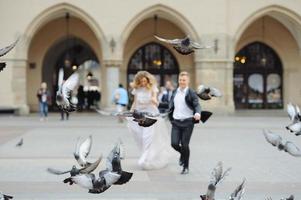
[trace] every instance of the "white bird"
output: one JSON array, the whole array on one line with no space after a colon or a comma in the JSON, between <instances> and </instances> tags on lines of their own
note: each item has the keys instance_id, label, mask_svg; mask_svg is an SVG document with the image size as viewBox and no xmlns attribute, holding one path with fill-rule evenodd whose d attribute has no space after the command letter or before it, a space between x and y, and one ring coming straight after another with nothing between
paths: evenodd
<instances>
[{"instance_id":1,"label":"white bird","mask_svg":"<svg viewBox=\"0 0 301 200\"><path fill-rule=\"evenodd\" d=\"M92 136L90 135L85 141L81 143L80 140L80 136L78 139L74 153L74 156L77 161L78 162L80 166L85 167L88 165L92 164L88 162L87 161L86 159L90 152L92 144Z\"/></svg>"},{"instance_id":2,"label":"white bird","mask_svg":"<svg viewBox=\"0 0 301 200\"><path fill-rule=\"evenodd\" d=\"M71 112L76 110L76 104L73 104L71 101L72 97L71 95L72 93L79 84L79 74L76 72L74 72L60 87L59 85L59 89L56 94L56 102L60 109L61 109L67 112Z\"/></svg>"},{"instance_id":3,"label":"white bird","mask_svg":"<svg viewBox=\"0 0 301 200\"><path fill-rule=\"evenodd\" d=\"M155 35L153 36L160 41L173 45L173 48L178 52L183 55L187 55L193 53L195 49L205 49L212 48L212 46L202 46L196 42L192 41L189 37L189 36L184 37L186 38L180 39L165 39Z\"/></svg>"}]
</instances>

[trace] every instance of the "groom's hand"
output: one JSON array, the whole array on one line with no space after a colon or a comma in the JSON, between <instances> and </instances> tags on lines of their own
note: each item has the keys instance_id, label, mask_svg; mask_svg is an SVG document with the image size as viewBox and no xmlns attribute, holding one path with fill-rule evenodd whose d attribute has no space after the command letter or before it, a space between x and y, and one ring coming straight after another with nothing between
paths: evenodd
<instances>
[{"instance_id":1,"label":"groom's hand","mask_svg":"<svg viewBox=\"0 0 301 200\"><path fill-rule=\"evenodd\" d=\"M194 115L194 119L197 121L199 121L201 117L200 113L195 113Z\"/></svg>"}]
</instances>

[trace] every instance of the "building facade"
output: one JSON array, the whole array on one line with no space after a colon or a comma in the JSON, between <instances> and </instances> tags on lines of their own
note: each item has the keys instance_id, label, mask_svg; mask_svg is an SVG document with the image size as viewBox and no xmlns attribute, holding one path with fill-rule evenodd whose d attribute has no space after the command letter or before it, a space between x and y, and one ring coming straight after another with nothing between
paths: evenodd
<instances>
[{"instance_id":1,"label":"building facade","mask_svg":"<svg viewBox=\"0 0 301 200\"><path fill-rule=\"evenodd\" d=\"M161 86L167 80L176 81L178 71L184 70L191 73L191 85L194 89L200 84L210 85L222 89L223 97L209 102L202 102L206 108L229 114L237 109L283 109L288 101L301 105L301 89L299 85L301 77L301 0L268 0L264 1L258 0L190 0L186 1L178 0L132 0L128 1L116 0L107 1L101 0L70 0L66 1L54 0L0 0L0 20L1 24L0 41L1 47L8 45L19 36L20 40L14 50L0 59L8 64L0 74L0 109L17 109L21 115L38 109L36 93L42 81L46 81L53 95L57 87L58 71L65 63L67 55L71 58L70 67L64 70L71 75L73 65L82 66L81 83L87 82L87 72L92 77L94 86L99 87L102 95L101 106L110 106L112 93L120 82L127 86L137 71L145 69L155 74ZM199 50L192 54L185 56L179 54L170 46L157 41L153 36L155 34L167 38L181 38L188 35L194 40L204 45L214 45L211 49Z\"/></svg>"}]
</instances>

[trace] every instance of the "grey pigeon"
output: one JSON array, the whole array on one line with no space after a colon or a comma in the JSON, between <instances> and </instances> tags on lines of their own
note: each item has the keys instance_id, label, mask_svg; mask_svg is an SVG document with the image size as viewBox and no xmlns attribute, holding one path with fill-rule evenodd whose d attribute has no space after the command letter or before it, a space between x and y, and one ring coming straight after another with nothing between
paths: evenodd
<instances>
[{"instance_id":1,"label":"grey pigeon","mask_svg":"<svg viewBox=\"0 0 301 200\"><path fill-rule=\"evenodd\" d=\"M269 143L278 148L279 151L284 151L295 157L301 157L301 152L299 148L293 143L289 141L283 141L282 137L278 135L271 132L272 131L263 130L263 135L264 133L265 138Z\"/></svg>"},{"instance_id":2,"label":"grey pigeon","mask_svg":"<svg viewBox=\"0 0 301 200\"><path fill-rule=\"evenodd\" d=\"M16 147L21 147L23 144L23 138L19 139L21 140L16 144Z\"/></svg>"},{"instance_id":3,"label":"grey pigeon","mask_svg":"<svg viewBox=\"0 0 301 200\"><path fill-rule=\"evenodd\" d=\"M197 94L200 99L205 100L209 100L213 97L221 97L222 95L222 93L217 89L213 87L209 87L204 85L200 85L197 90Z\"/></svg>"},{"instance_id":4,"label":"grey pigeon","mask_svg":"<svg viewBox=\"0 0 301 200\"><path fill-rule=\"evenodd\" d=\"M213 169L211 176L211 178L210 182L208 186L207 193L203 195L200 195L200 196L202 200L215 200L215 195L216 187L224 180L227 175L228 177L228 175L232 168L228 168L227 170L223 171L223 166L222 162L218 162L217 166Z\"/></svg>"},{"instance_id":5,"label":"grey pigeon","mask_svg":"<svg viewBox=\"0 0 301 200\"><path fill-rule=\"evenodd\" d=\"M81 143L80 140L81 139L79 136L77 143L76 142L76 147L74 153L74 157L77 161L80 166L85 167L90 164L86 159L90 152L92 144L92 137L91 134L88 138Z\"/></svg>"},{"instance_id":6,"label":"grey pigeon","mask_svg":"<svg viewBox=\"0 0 301 200\"><path fill-rule=\"evenodd\" d=\"M184 37L186 38L180 39L165 39L155 35L153 36L160 41L167 43L172 45L175 50L179 53L183 55L187 55L193 53L195 49L205 49L212 48L212 46L202 46L196 42L192 41L189 37L189 36Z\"/></svg>"},{"instance_id":7,"label":"grey pigeon","mask_svg":"<svg viewBox=\"0 0 301 200\"><path fill-rule=\"evenodd\" d=\"M105 191L113 185L119 185L127 183L131 178L133 174L134 173L127 172L122 170L121 166L120 157L120 143L117 143L110 153L109 154L107 158L107 169L99 172L99 176L97 177L93 174L87 174L77 175L73 177L71 177L72 181L73 182L84 188L89 189L89 193L101 193Z\"/></svg>"},{"instance_id":8,"label":"grey pigeon","mask_svg":"<svg viewBox=\"0 0 301 200\"><path fill-rule=\"evenodd\" d=\"M66 112L72 112L76 110L76 104L72 103L71 98L72 100L72 91L74 91L79 84L79 74L76 72L74 72L60 87L59 85L59 89L56 94L56 102L60 109Z\"/></svg>"},{"instance_id":9,"label":"grey pigeon","mask_svg":"<svg viewBox=\"0 0 301 200\"><path fill-rule=\"evenodd\" d=\"M0 200L6 200L13 199L13 196L7 195L0 191Z\"/></svg>"},{"instance_id":10,"label":"grey pigeon","mask_svg":"<svg viewBox=\"0 0 301 200\"><path fill-rule=\"evenodd\" d=\"M15 47L19 39L19 37L15 42L10 45L0 49L0 57L4 56L5 55ZM5 62L0 62L0 71L1 71L5 68L6 64Z\"/></svg>"},{"instance_id":11,"label":"grey pigeon","mask_svg":"<svg viewBox=\"0 0 301 200\"><path fill-rule=\"evenodd\" d=\"M241 184L240 183L230 196L229 199L230 200L241 200L243 195L244 195L245 189L245 183L246 179L244 178Z\"/></svg>"}]
</instances>

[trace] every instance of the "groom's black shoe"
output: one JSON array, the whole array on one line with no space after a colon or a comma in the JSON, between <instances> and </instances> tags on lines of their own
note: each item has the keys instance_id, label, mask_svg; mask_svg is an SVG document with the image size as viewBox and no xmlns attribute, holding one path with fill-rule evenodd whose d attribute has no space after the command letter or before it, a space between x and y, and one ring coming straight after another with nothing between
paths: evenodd
<instances>
[{"instance_id":1,"label":"groom's black shoe","mask_svg":"<svg viewBox=\"0 0 301 200\"><path fill-rule=\"evenodd\" d=\"M182 169L181 174L188 174L189 173L189 169L187 167L183 167L183 171Z\"/></svg>"}]
</instances>

